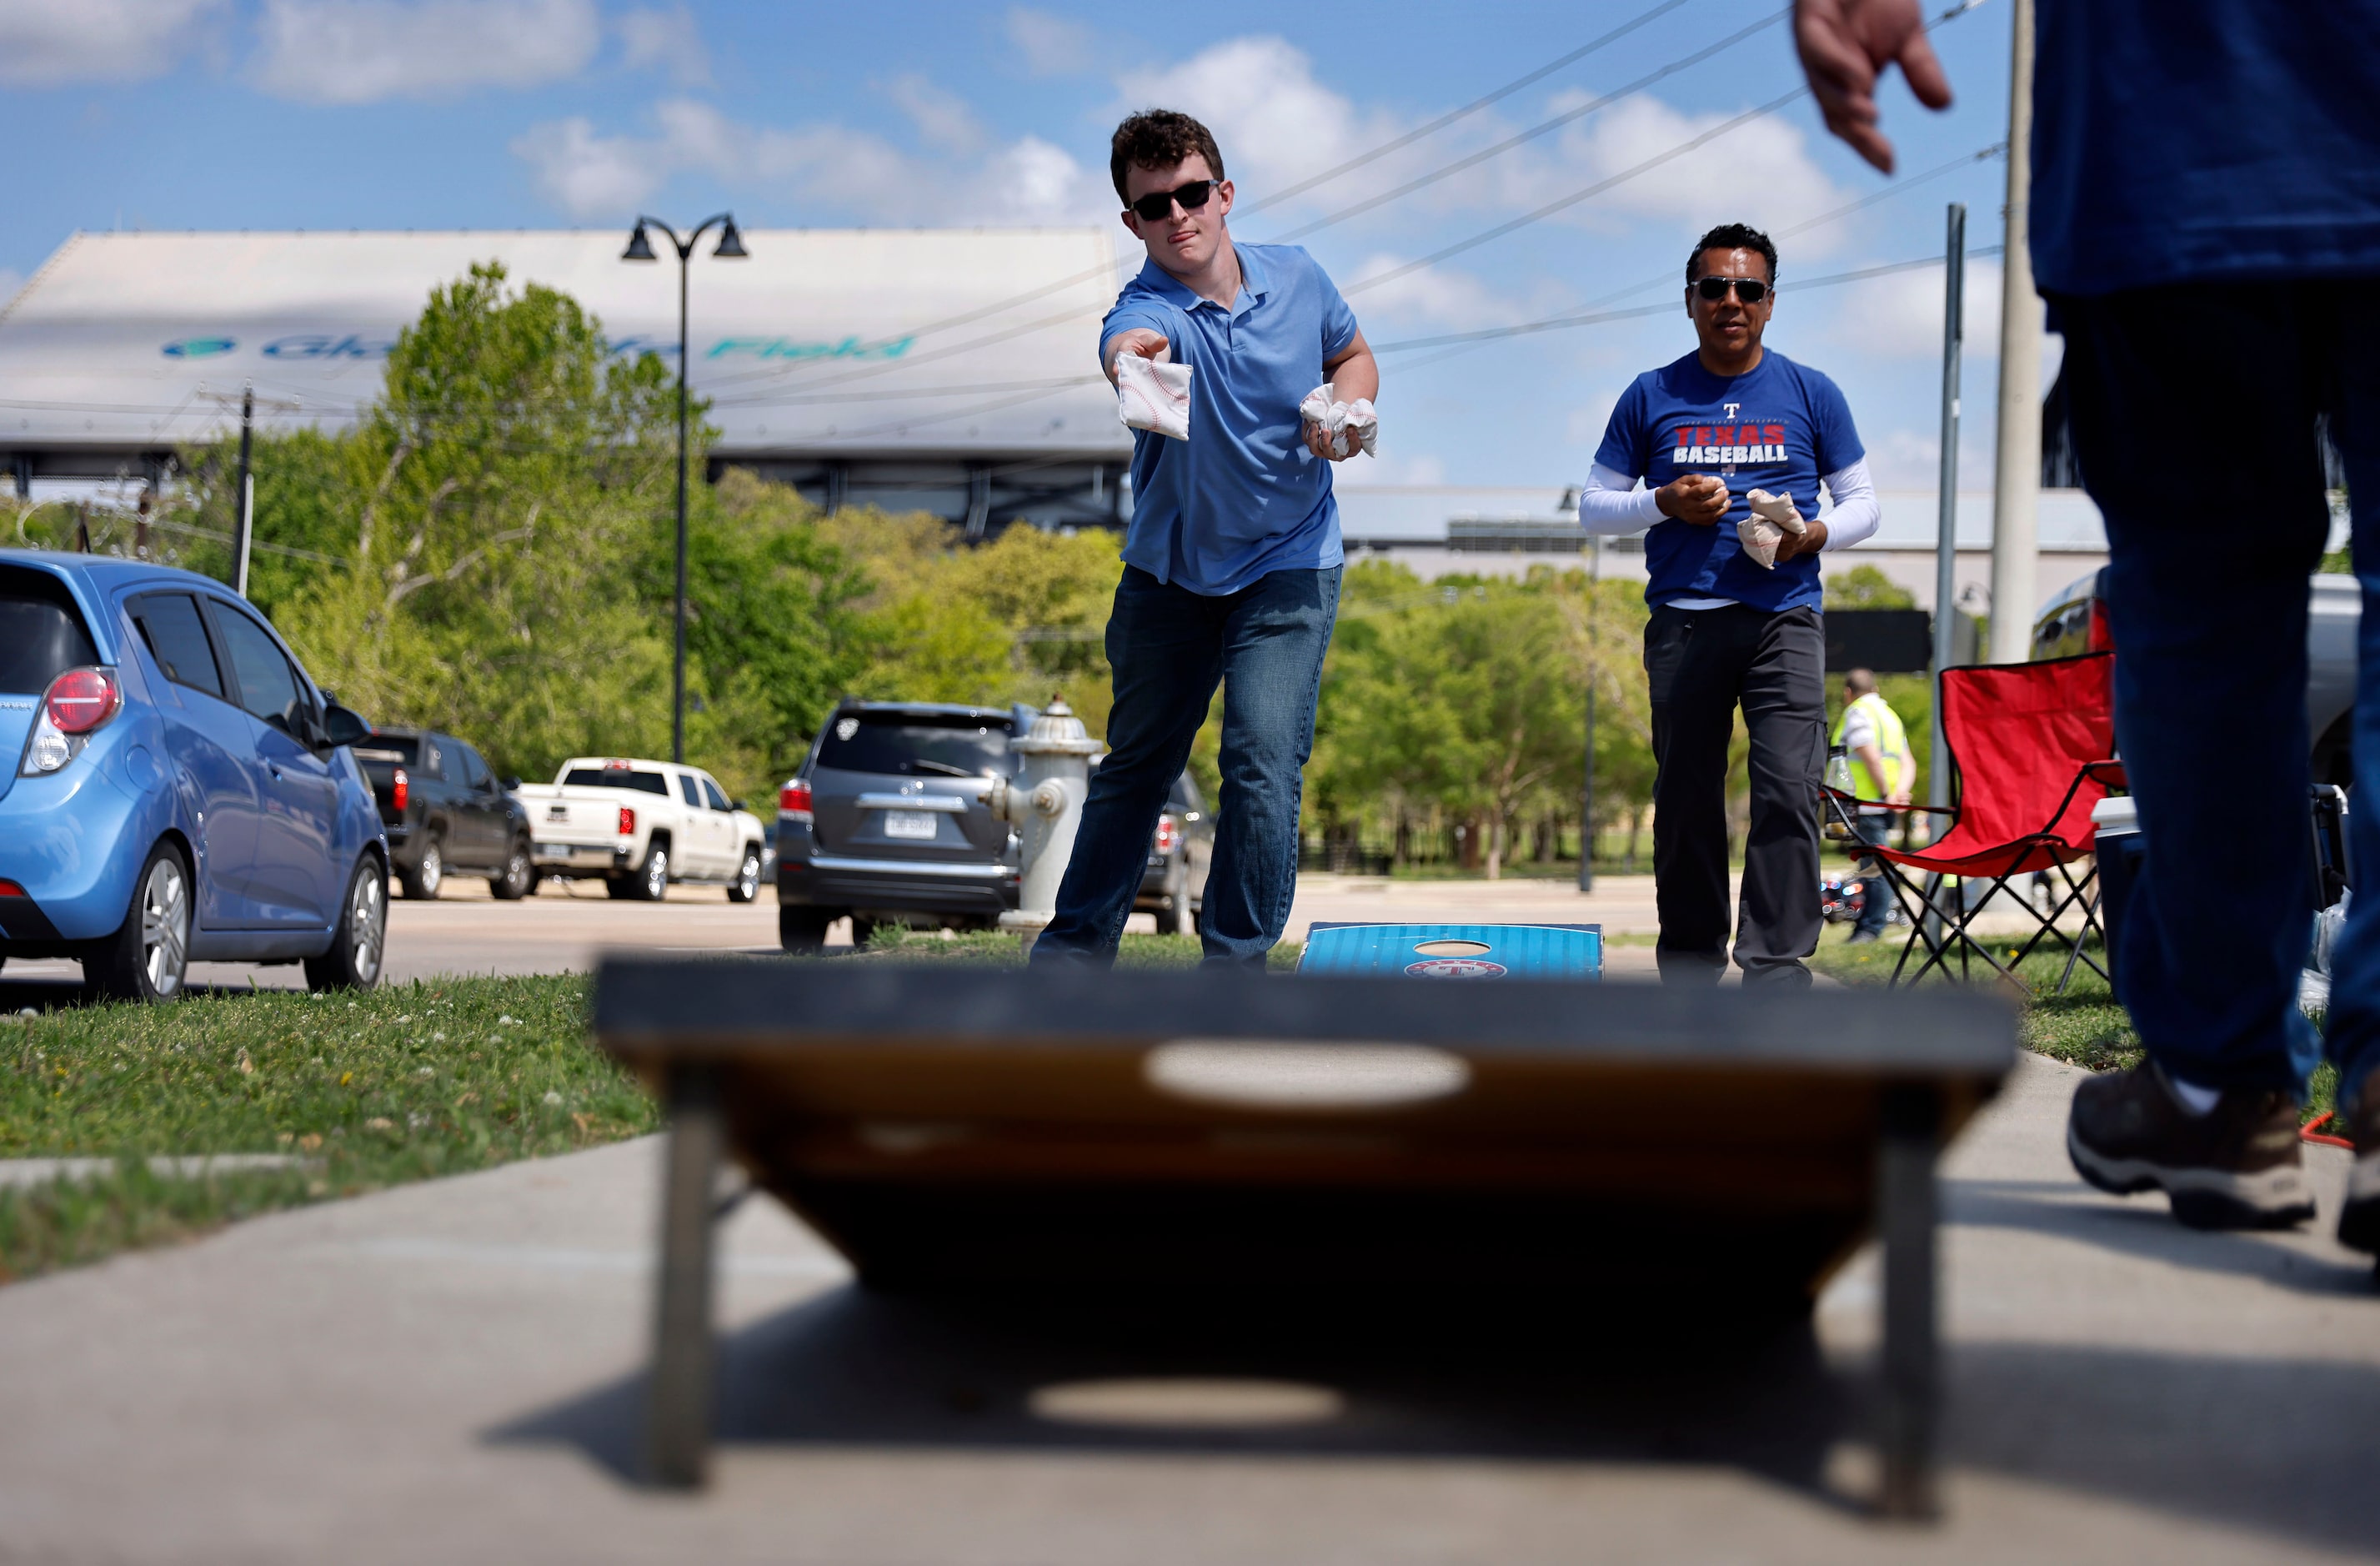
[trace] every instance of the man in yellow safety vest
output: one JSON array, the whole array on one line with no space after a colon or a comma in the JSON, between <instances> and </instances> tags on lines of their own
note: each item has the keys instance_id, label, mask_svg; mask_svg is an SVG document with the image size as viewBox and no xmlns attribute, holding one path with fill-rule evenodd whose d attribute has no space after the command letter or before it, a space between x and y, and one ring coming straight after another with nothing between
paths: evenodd
<instances>
[{"instance_id":1,"label":"man in yellow safety vest","mask_svg":"<svg viewBox=\"0 0 2380 1566\"><path fill-rule=\"evenodd\" d=\"M1846 750L1852 765L1854 791L1860 799L1906 807L1911 801L1915 769L1902 721L1879 693L1875 675L1866 668L1853 668L1845 675L1845 707L1831 741ZM1873 858L1862 857L1855 866L1863 875L1863 911L1849 943L1861 944L1879 939L1887 925L1892 907L1891 887ZM1854 817L1854 827L1864 843L1881 845L1888 841L1894 813L1884 805L1862 805Z\"/></svg>"}]
</instances>

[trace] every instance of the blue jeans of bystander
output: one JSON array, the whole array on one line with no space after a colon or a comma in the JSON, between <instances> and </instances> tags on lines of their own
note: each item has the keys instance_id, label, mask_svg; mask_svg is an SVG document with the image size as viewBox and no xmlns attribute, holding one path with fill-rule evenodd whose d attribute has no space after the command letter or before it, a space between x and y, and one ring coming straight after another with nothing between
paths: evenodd
<instances>
[{"instance_id":1,"label":"blue jeans of bystander","mask_svg":"<svg viewBox=\"0 0 2380 1566\"><path fill-rule=\"evenodd\" d=\"M2147 850L2125 911L2117 986L2150 1056L2173 1077L2206 1087L2272 1087L2301 1094L2322 1046L2293 1001L2308 952L2313 899L2309 847L2308 580L2323 551L2329 520L2313 430L2324 414L2344 463L2353 515L2353 566L2363 589L2352 752L2358 779L2380 778L2380 328L2367 312L2338 307L2350 291L2338 281L2178 285L2057 302L2062 318L2077 459L2110 536L2107 604L2115 645L2116 727ZM2340 1071L2343 1104L2380 1052L2380 897L2358 897L2334 960L2326 1048ZM2360 875L2380 870L2380 810L2351 814L2350 862ZM2222 456L2190 461L2177 431L2220 439Z\"/></svg>"}]
</instances>

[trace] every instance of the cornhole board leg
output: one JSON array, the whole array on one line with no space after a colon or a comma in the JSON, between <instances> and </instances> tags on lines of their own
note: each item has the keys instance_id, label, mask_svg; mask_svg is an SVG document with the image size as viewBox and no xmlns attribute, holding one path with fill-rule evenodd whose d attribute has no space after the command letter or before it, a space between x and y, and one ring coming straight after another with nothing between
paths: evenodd
<instances>
[{"instance_id":1,"label":"cornhole board leg","mask_svg":"<svg viewBox=\"0 0 2380 1566\"><path fill-rule=\"evenodd\" d=\"M665 1089L670 1127L666 1147L657 1300L644 1431L646 1469L650 1484L666 1488L697 1488L706 1483L715 1371L711 1303L713 1261L714 1183L725 1137L718 1071L711 1064L689 1062L670 1067Z\"/></svg>"},{"instance_id":2,"label":"cornhole board leg","mask_svg":"<svg viewBox=\"0 0 2380 1566\"><path fill-rule=\"evenodd\" d=\"M1878 1433L1882 1474L1881 1512L1890 1519L1920 1521L1936 1517L1935 1441L1939 1402L1939 1359L1937 1290L1937 1197L1935 1178L1941 1111L1938 1095L1929 1087L1888 1087L1883 1096L1877 1166L1878 1230L1882 1242L1882 1376Z\"/></svg>"}]
</instances>

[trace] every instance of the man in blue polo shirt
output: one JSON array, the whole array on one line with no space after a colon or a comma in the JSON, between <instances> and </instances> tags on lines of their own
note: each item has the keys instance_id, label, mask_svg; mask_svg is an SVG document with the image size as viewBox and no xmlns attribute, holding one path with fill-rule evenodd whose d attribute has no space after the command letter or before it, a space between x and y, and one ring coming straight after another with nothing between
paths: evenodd
<instances>
[{"instance_id":1,"label":"man in blue polo shirt","mask_svg":"<svg viewBox=\"0 0 2380 1566\"><path fill-rule=\"evenodd\" d=\"M1310 752L1321 669L1335 617L1342 557L1329 462L1345 458L1299 415L1302 399L1328 381L1342 402L1378 398L1378 369L1348 306L1320 267L1299 247L1235 245L1226 226L1234 194L1211 133L1190 116L1156 110L1127 117L1111 140L1111 178L1148 260L1104 319L1099 355L1111 382L1121 355L1165 356L1192 371L1188 440L1135 432L1134 509L1105 644L1114 679L1107 756L1094 777L1054 916L1034 948L1034 960L1111 960L1142 877L1159 816L1220 681L1224 695L1217 835L1200 924L1207 961L1259 968L1286 924L1294 890L1303 767Z\"/></svg>"},{"instance_id":2,"label":"man in blue polo shirt","mask_svg":"<svg viewBox=\"0 0 2380 1566\"><path fill-rule=\"evenodd\" d=\"M1581 495L1580 521L1588 532L1621 534L1645 531L1650 615L1645 641L1655 755L1655 865L1659 931L1656 958L1665 983L1715 983L1726 970L1730 924L1727 769L1735 710L1741 705L1749 740L1750 820L1732 955L1747 982L1806 985L1821 924L1817 804L1825 738L1824 642L1818 556L1871 535L1879 515L1857 433L1842 394L1828 377L1762 347L1774 305L1777 253L1767 235L1737 223L1704 234L1687 261L1685 305L1698 337L1697 351L1638 377L1619 400ZM1746 549L1739 532L1754 488L1791 498L1808 531L1785 535L1768 566ZM1835 502L1829 520L1817 520L1822 481Z\"/></svg>"},{"instance_id":3,"label":"man in blue polo shirt","mask_svg":"<svg viewBox=\"0 0 2380 1566\"><path fill-rule=\"evenodd\" d=\"M2316 1215L2297 1132L2311 1074L2325 1049L2336 1068L2338 1124L2355 1151L2338 1230L2343 1244L2380 1253L2380 887L2360 886L2332 960L2327 1028L2319 1038L2296 1004L2316 899L2308 851L2307 589L2330 528L2317 429L2325 422L2344 469L2362 601L2351 761L2361 794L2380 773L2380 328L2363 304L2380 263L2380 12L2369 4L2302 7L2250 0L2038 0L2029 251L2052 328L2063 332L2074 452L2107 529L2117 729L2146 851L2119 936L2116 985L2145 1046L2139 1067L2086 1079L2071 1101L2067 1148L2081 1176L2111 1193L2163 1190L2178 1220L2206 1227L2287 1227ZM1877 75L1897 61L1921 101L1940 108L1950 96L1914 0L1799 0L1796 42L1830 128L1888 172L1893 150L1879 129ZM2350 863L2359 874L2380 864L2380 812L2360 806L2350 815Z\"/></svg>"}]
</instances>

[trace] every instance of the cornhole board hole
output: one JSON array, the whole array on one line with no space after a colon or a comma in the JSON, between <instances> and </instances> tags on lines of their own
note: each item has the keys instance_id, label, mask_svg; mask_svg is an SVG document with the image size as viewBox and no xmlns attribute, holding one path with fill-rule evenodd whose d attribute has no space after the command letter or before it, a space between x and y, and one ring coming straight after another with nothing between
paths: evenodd
<instances>
[{"instance_id":1,"label":"cornhole board hole","mask_svg":"<svg viewBox=\"0 0 2380 1566\"><path fill-rule=\"evenodd\" d=\"M1594 982L1601 978L1602 930L1597 924L1382 924L1318 922L1310 925L1298 965L1299 973L1472 979L1536 978Z\"/></svg>"},{"instance_id":2,"label":"cornhole board hole","mask_svg":"<svg viewBox=\"0 0 2380 1566\"><path fill-rule=\"evenodd\" d=\"M1712 1301L1753 1314L1803 1308L1871 1231L1884 1239L1882 1428L1887 1511L1927 1511L1935 1389L1934 1169L1937 1150L1995 1090L2014 1058L2014 1014L1991 997L1957 991L1761 993L1556 983L1465 984L1360 976L990 969L938 964L618 957L599 968L593 1022L601 1046L643 1076L670 1110L660 1290L647 1438L656 1482L698 1485L705 1471L713 1370L710 1297L717 1165L729 1155L843 1253L868 1288L978 1296L1028 1290L1208 1291L1268 1299L1293 1290L1408 1300L1431 1285L1466 1302L1574 1300L1599 1314Z\"/></svg>"}]
</instances>

